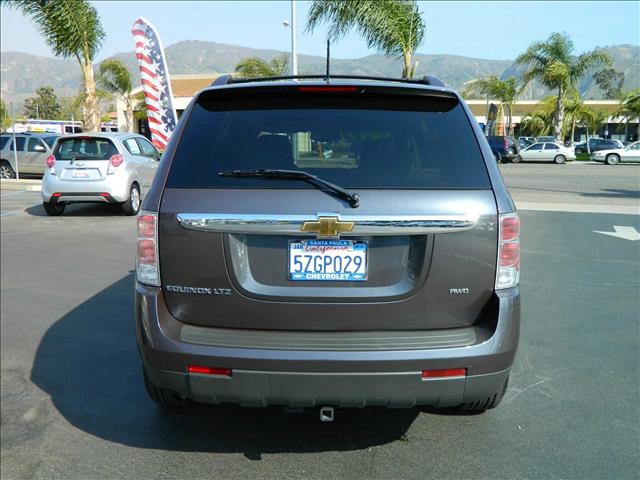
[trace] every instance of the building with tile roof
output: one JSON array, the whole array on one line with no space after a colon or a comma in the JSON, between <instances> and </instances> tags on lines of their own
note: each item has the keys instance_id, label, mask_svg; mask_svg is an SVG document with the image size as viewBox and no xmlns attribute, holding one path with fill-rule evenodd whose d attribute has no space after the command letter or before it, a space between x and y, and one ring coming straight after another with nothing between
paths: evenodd
<instances>
[{"instance_id":1,"label":"building with tile roof","mask_svg":"<svg viewBox=\"0 0 640 480\"><path fill-rule=\"evenodd\" d=\"M606 123L597 135L618 139L622 141L629 140L636 140L635 135L637 131L637 123L630 123L627 127L623 119L614 117L614 113L620 106L620 102L616 100L586 100L584 104L599 112L606 112L609 116ZM171 81L174 103L178 117L180 116L191 100L199 91L208 86L217 78L223 74L172 75ZM518 136L519 126L523 118L539 109L539 100L517 101L512 111L512 122ZM486 113L488 109L488 103L486 99L478 100L466 100L477 121L483 126L486 121ZM117 103L117 116L119 128L124 129L124 104L121 100ZM147 135L148 127L145 121L134 121L134 131ZM582 140L585 135L585 128L576 128L577 140ZM143 87L139 87L133 90L133 94L139 93Z\"/></svg>"}]
</instances>

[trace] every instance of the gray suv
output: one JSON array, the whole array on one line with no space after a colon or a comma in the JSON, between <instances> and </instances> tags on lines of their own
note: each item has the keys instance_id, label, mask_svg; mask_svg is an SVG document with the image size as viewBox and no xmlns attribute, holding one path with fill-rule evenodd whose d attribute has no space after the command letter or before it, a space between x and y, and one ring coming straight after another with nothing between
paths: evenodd
<instances>
[{"instance_id":1,"label":"gray suv","mask_svg":"<svg viewBox=\"0 0 640 480\"><path fill-rule=\"evenodd\" d=\"M16 178L16 171L19 173L43 175L47 167L47 157L51 155L54 144L59 135L50 133L43 134L39 133L16 133L15 139L16 152L14 152L13 134L4 134L0 135L0 178ZM17 156L18 166L16 169L15 159Z\"/></svg>"},{"instance_id":2,"label":"gray suv","mask_svg":"<svg viewBox=\"0 0 640 480\"><path fill-rule=\"evenodd\" d=\"M223 77L194 97L175 130L138 220L135 308L138 343L149 397L166 407L184 405L190 400L213 403L227 402L250 406L341 407L430 405L477 412L497 406L505 392L519 339L519 219L483 133L461 96L428 77L420 82L349 77L253 80L249 81Z\"/></svg>"}]
</instances>

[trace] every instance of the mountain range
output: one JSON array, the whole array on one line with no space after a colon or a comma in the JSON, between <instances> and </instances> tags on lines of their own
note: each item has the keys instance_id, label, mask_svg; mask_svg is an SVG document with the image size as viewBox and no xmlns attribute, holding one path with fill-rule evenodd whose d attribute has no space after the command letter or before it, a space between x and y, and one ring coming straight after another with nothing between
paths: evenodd
<instances>
[{"instance_id":1,"label":"mountain range","mask_svg":"<svg viewBox=\"0 0 640 480\"><path fill-rule=\"evenodd\" d=\"M81 84L81 72L75 60L44 57L17 52L1 52L0 56L1 96L6 103L15 102L17 107L40 86L52 86L59 97L74 95L79 91ZM220 43L200 41L182 41L165 48L170 74L188 74L225 73L232 72L239 61L247 57L259 57L268 61L286 53L278 50L258 49ZM438 76L446 85L460 91L466 81L494 74L505 79L512 74L521 79L525 69L510 60L493 60L452 55L434 55L416 54L414 58L418 61L417 76L428 74ZM402 68L400 59L375 54L355 59L331 59L331 71L336 74L350 74L393 77L399 76ZM640 45L614 45L602 48L612 57L613 68L625 74L624 91L640 87ZM301 54L298 59L300 74L324 73L326 61L325 57ZM578 87L586 99L602 99L602 93L591 76L595 70L585 76ZM133 51L113 55L125 63L131 72L138 78L138 71L135 55ZM550 92L534 82L523 94L522 99L540 99Z\"/></svg>"}]
</instances>

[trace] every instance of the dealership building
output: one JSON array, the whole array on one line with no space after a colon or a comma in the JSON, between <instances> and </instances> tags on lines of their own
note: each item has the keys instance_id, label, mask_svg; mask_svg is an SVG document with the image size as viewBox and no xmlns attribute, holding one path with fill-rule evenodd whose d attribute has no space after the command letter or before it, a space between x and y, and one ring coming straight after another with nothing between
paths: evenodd
<instances>
[{"instance_id":1,"label":"dealership building","mask_svg":"<svg viewBox=\"0 0 640 480\"><path fill-rule=\"evenodd\" d=\"M598 136L616 139L623 141L637 141L637 122L627 124L622 118L614 117L615 113L620 107L620 102L615 100L585 100L584 104L599 112L603 112L608 115L607 120L596 134ZM192 99L200 90L210 85L218 77L223 74L208 74L204 75L172 75L171 83L175 108L179 117ZM538 100L529 101L521 100L514 105L512 113L512 123L515 130L515 136L519 136L519 128L523 118L540 109ZM476 119L481 125L485 124L489 105L486 99L466 100ZM125 130L124 103L120 100L117 104L117 121L121 130ZM149 137L148 123L144 120L134 121L134 131ZM584 140L586 133L585 128L577 127L575 141ZM142 90L140 86L131 93L135 95Z\"/></svg>"}]
</instances>

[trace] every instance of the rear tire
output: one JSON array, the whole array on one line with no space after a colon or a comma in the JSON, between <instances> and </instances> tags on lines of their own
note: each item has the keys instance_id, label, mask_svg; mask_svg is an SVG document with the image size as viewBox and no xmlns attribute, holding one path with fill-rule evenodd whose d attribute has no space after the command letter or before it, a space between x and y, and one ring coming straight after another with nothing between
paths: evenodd
<instances>
[{"instance_id":1,"label":"rear tire","mask_svg":"<svg viewBox=\"0 0 640 480\"><path fill-rule=\"evenodd\" d=\"M566 157L563 155L558 155L554 158L554 162L557 164L564 164L566 161Z\"/></svg>"},{"instance_id":2,"label":"rear tire","mask_svg":"<svg viewBox=\"0 0 640 480\"><path fill-rule=\"evenodd\" d=\"M6 160L2 160L0 164L0 178L7 179L11 179L16 178L16 175L10 164Z\"/></svg>"},{"instance_id":3,"label":"rear tire","mask_svg":"<svg viewBox=\"0 0 640 480\"><path fill-rule=\"evenodd\" d=\"M122 205L122 212L126 215L135 215L139 212L141 203L140 190L139 186L135 183L133 183L130 189L130 193L128 198Z\"/></svg>"},{"instance_id":4,"label":"rear tire","mask_svg":"<svg viewBox=\"0 0 640 480\"><path fill-rule=\"evenodd\" d=\"M507 389L509 378L507 377L501 390L485 398L471 402L464 403L454 409L456 412L473 414L482 413L488 409L496 408L500 403Z\"/></svg>"},{"instance_id":5,"label":"rear tire","mask_svg":"<svg viewBox=\"0 0 640 480\"><path fill-rule=\"evenodd\" d=\"M152 383L143 368L145 388L150 398L156 403L164 407L168 407L172 408L185 406L189 403L187 399L181 397L175 392L169 389L158 387Z\"/></svg>"},{"instance_id":6,"label":"rear tire","mask_svg":"<svg viewBox=\"0 0 640 480\"><path fill-rule=\"evenodd\" d=\"M62 215L66 207L65 203L60 202L58 203L43 202L43 206L46 212L50 216L58 216Z\"/></svg>"},{"instance_id":7,"label":"rear tire","mask_svg":"<svg viewBox=\"0 0 640 480\"><path fill-rule=\"evenodd\" d=\"M605 159L605 163L608 165L614 165L620 162L620 157L616 154L609 154L611 155L607 155Z\"/></svg>"}]
</instances>

